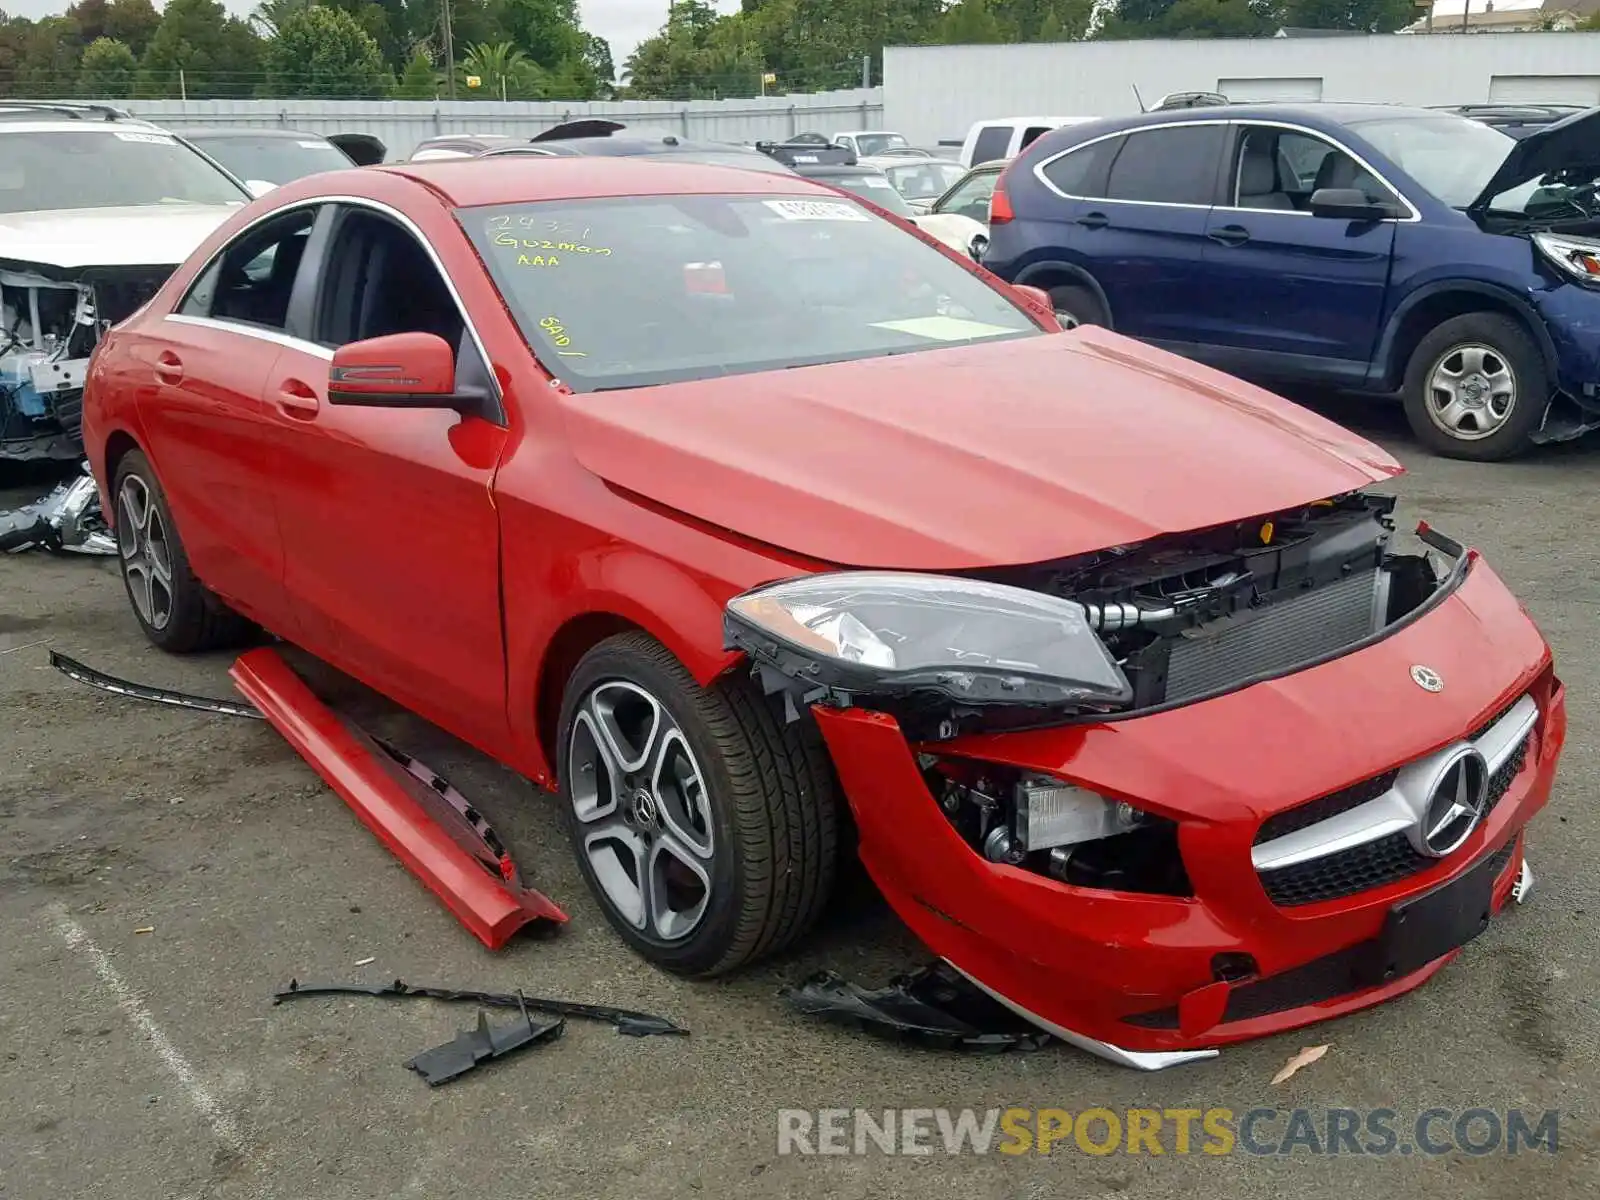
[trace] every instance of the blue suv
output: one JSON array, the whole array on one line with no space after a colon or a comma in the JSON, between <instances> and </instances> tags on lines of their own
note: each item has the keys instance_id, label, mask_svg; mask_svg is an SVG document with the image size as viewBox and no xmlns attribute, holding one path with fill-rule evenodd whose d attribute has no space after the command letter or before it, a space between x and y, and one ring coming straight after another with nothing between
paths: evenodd
<instances>
[{"instance_id":1,"label":"blue suv","mask_svg":"<svg viewBox=\"0 0 1600 1200\"><path fill-rule=\"evenodd\" d=\"M1261 104L1171 111L1071 125L1040 138L1005 170L994 195L985 266L1010 282L1045 288L1064 324L1099 324L1256 381L1399 395L1418 439L1438 454L1477 460L1506 459L1536 442L1566 440L1600 424L1600 109L1580 113L1518 139L1455 114L1385 105Z\"/></svg>"}]
</instances>

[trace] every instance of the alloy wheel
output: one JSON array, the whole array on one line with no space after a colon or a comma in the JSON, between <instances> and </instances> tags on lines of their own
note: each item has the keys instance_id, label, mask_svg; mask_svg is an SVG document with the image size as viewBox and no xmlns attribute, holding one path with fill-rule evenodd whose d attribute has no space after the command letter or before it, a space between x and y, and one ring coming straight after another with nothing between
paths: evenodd
<instances>
[{"instance_id":1,"label":"alloy wheel","mask_svg":"<svg viewBox=\"0 0 1600 1200\"><path fill-rule=\"evenodd\" d=\"M117 543L130 597L141 620L153 630L164 630L172 619L174 601L172 559L168 533L160 511L153 501L150 487L139 475L131 474L124 478L118 496Z\"/></svg>"},{"instance_id":2,"label":"alloy wheel","mask_svg":"<svg viewBox=\"0 0 1600 1200\"><path fill-rule=\"evenodd\" d=\"M1055 312L1055 317L1063 330L1069 330L1075 328L1081 323L1077 316L1071 312L1057 308Z\"/></svg>"},{"instance_id":3,"label":"alloy wheel","mask_svg":"<svg viewBox=\"0 0 1600 1200\"><path fill-rule=\"evenodd\" d=\"M584 854L605 902L646 939L662 944L682 942L702 924L712 898L716 845L706 780L684 733L663 704L642 687L621 679L597 683L584 697L573 720L568 750L569 789Z\"/></svg>"},{"instance_id":4,"label":"alloy wheel","mask_svg":"<svg viewBox=\"0 0 1600 1200\"><path fill-rule=\"evenodd\" d=\"M1493 347L1479 343L1468 343L1450 348L1435 363L1429 374L1425 409L1433 423L1450 437L1465 441L1477 441L1491 436L1502 427L1510 416L1517 399L1516 378L1506 358Z\"/></svg>"}]
</instances>

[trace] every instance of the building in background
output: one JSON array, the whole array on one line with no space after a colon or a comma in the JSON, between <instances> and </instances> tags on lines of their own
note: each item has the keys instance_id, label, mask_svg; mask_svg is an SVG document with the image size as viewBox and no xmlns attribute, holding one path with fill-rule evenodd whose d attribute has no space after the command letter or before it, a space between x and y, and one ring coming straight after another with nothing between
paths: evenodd
<instances>
[{"instance_id":1,"label":"building in background","mask_svg":"<svg viewBox=\"0 0 1600 1200\"><path fill-rule=\"evenodd\" d=\"M1438 0L1425 15L1398 32L1409 34L1488 33L1571 31L1600 9L1600 0L1468 0L1464 10L1461 0Z\"/></svg>"}]
</instances>

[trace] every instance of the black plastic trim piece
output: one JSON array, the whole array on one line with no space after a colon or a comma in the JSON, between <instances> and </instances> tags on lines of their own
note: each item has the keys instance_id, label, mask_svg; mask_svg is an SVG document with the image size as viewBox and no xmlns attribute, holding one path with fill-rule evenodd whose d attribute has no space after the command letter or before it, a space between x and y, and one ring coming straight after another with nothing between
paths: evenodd
<instances>
[{"instance_id":1,"label":"black plastic trim piece","mask_svg":"<svg viewBox=\"0 0 1600 1200\"><path fill-rule=\"evenodd\" d=\"M467 1002L486 1007L527 1009L568 1017L612 1023L620 1034L637 1037L656 1035L689 1036L689 1031L662 1017L628 1009L512 994L413 986L397 979L386 985L334 984L302 984L295 980L274 995L274 1005L287 1000L310 996L357 995L385 998L425 998L448 1002Z\"/></svg>"},{"instance_id":2,"label":"black plastic trim piece","mask_svg":"<svg viewBox=\"0 0 1600 1200\"><path fill-rule=\"evenodd\" d=\"M247 718L264 719L263 714L251 704L212 698L132 682L96 670L53 650L49 653L51 666L77 681L110 693L167 705Z\"/></svg>"}]
</instances>

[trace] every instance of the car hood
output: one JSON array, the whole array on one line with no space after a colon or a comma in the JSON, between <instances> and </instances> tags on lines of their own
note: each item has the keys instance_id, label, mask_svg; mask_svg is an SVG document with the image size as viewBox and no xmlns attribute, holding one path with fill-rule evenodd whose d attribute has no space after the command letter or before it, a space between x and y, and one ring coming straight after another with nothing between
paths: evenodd
<instances>
[{"instance_id":1,"label":"car hood","mask_svg":"<svg viewBox=\"0 0 1600 1200\"><path fill-rule=\"evenodd\" d=\"M650 388L565 396L570 445L583 466L609 483L684 514L794 553L838 565L937 570L1034 563L1291 508L1399 475L1401 466L1379 448L1306 410L1233 378L1101 329L1086 327L1068 333Z\"/></svg>"},{"instance_id":2,"label":"car hood","mask_svg":"<svg viewBox=\"0 0 1600 1200\"><path fill-rule=\"evenodd\" d=\"M177 204L0 214L0 261L31 265L53 276L68 277L94 267L177 267L194 251L216 227L237 211L237 206Z\"/></svg>"},{"instance_id":3,"label":"car hood","mask_svg":"<svg viewBox=\"0 0 1600 1200\"><path fill-rule=\"evenodd\" d=\"M1595 108L1532 131L1513 142L1507 156L1468 209L1475 210L1486 208L1494 197L1510 189L1551 172L1571 167L1600 167L1600 108Z\"/></svg>"}]
</instances>

